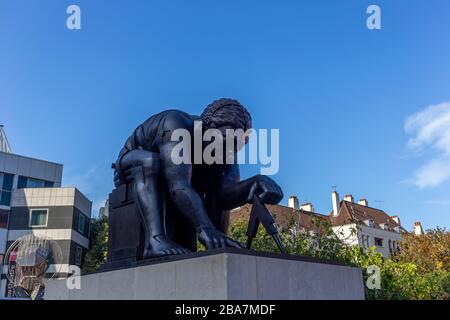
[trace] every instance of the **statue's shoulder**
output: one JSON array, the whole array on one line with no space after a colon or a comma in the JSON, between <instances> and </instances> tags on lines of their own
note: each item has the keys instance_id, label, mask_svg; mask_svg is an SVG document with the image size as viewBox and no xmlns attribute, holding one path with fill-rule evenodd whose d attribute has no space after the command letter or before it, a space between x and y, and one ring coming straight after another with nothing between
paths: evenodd
<instances>
[{"instance_id":1,"label":"statue's shoulder","mask_svg":"<svg viewBox=\"0 0 450 320\"><path fill-rule=\"evenodd\" d=\"M162 112L154 116L158 118L158 122L163 123L165 128L169 129L178 128L189 128L193 126L194 121L199 119L199 117L191 115L183 111L175 109L170 109Z\"/></svg>"}]
</instances>

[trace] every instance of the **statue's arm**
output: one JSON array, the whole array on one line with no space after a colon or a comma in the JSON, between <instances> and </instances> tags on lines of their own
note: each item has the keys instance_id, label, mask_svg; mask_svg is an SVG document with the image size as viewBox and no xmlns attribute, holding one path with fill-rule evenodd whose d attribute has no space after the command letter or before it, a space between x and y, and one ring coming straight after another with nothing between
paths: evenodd
<instances>
[{"instance_id":1,"label":"statue's arm","mask_svg":"<svg viewBox=\"0 0 450 320\"><path fill-rule=\"evenodd\" d=\"M221 202L223 209L228 210L244 205L244 204L252 202L253 195L256 195L260 197L262 202L268 204L277 204L283 197L283 192L276 182L267 176L257 175L248 179L240 181L239 164L229 164L224 166L224 171L222 177L220 194Z\"/></svg>"},{"instance_id":2,"label":"statue's arm","mask_svg":"<svg viewBox=\"0 0 450 320\"><path fill-rule=\"evenodd\" d=\"M198 232L202 229L214 228L214 227L207 214L202 201L199 195L191 185L192 171L192 164L174 164L171 158L172 149L179 142L167 142L160 146L160 152L163 174L170 191L171 198L177 209L190 220Z\"/></svg>"}]
</instances>

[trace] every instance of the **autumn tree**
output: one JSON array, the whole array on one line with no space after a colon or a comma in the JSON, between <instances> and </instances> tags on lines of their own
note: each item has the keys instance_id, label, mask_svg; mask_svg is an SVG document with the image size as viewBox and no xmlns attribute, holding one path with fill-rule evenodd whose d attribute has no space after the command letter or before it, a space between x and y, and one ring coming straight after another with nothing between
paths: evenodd
<instances>
[{"instance_id":1,"label":"autumn tree","mask_svg":"<svg viewBox=\"0 0 450 320\"><path fill-rule=\"evenodd\" d=\"M444 228L429 229L424 235L407 234L403 235L403 240L399 244L399 251L394 260L401 262L409 262L413 263L418 267L420 272L443 271L450 272L450 233Z\"/></svg>"}]
</instances>

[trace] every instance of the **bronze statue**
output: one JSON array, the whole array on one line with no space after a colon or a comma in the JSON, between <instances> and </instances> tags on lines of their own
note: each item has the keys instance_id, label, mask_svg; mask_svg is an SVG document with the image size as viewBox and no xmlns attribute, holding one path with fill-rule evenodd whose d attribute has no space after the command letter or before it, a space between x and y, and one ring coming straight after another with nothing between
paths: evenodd
<instances>
[{"instance_id":1,"label":"bronze statue","mask_svg":"<svg viewBox=\"0 0 450 320\"><path fill-rule=\"evenodd\" d=\"M197 239L208 249L231 247L242 248L241 244L226 236L229 216L227 211L253 201L255 195L264 204L276 204L284 197L281 189L270 177L259 175L240 181L239 164L205 164L187 163L175 164L172 158L172 154L178 141L172 141L172 134L177 129L184 129L194 135L194 121L202 121L203 130L214 128L225 134L228 129L241 129L245 132L253 126L250 114L238 101L231 99L219 99L208 105L200 116L194 116L178 110L168 110L152 116L138 127L127 140L116 161L113 165L115 172L114 180L116 188L132 185L131 192L143 231L143 258L180 254L196 251ZM231 153L235 156L239 148L239 143L235 143L233 150L224 150L223 155ZM115 238L113 229L109 234Z\"/></svg>"}]
</instances>

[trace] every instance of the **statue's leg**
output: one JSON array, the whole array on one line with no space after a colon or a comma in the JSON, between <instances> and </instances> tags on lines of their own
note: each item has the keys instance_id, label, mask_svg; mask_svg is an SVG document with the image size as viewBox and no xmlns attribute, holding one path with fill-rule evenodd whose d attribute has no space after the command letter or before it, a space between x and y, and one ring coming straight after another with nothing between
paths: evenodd
<instances>
[{"instance_id":1,"label":"statue's leg","mask_svg":"<svg viewBox=\"0 0 450 320\"><path fill-rule=\"evenodd\" d=\"M124 155L120 162L121 169L133 182L136 201L138 209L144 229L145 237L145 246L144 257L151 257L174 254L180 254L187 253L188 251L167 238L163 229L162 214L162 206L160 194L162 191L158 182L160 163L159 154L141 150L133 150Z\"/></svg>"}]
</instances>

